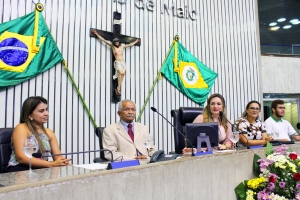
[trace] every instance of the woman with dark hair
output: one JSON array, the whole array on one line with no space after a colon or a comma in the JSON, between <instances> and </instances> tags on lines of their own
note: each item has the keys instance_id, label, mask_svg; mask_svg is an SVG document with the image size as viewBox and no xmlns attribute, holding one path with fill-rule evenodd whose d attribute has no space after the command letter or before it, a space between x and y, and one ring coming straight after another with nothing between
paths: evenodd
<instances>
[{"instance_id":1,"label":"woman with dark hair","mask_svg":"<svg viewBox=\"0 0 300 200\"><path fill-rule=\"evenodd\" d=\"M236 123L237 130L241 133L240 137L240 141L243 145L248 146L263 145L267 143L268 141L273 140L273 138L268 136L266 130L266 128L261 120L259 120L259 114L261 109L261 105L259 102L255 101L251 101L247 104L246 109L243 113L241 118L237 119Z\"/></svg>"},{"instance_id":2,"label":"woman with dark hair","mask_svg":"<svg viewBox=\"0 0 300 200\"><path fill-rule=\"evenodd\" d=\"M225 101L222 95L218 94L213 94L207 99L207 104L204 109L202 114L197 116L193 122L194 123L195 123L218 122L219 126L219 149L229 149L232 147L232 143L228 137L232 132L232 125L225 119L229 119L227 117L226 110ZM183 153L190 152L190 148L185 148L184 150L183 148ZM220 115L220 111L224 112L222 113L224 114Z\"/></svg>"},{"instance_id":3,"label":"woman with dark hair","mask_svg":"<svg viewBox=\"0 0 300 200\"><path fill-rule=\"evenodd\" d=\"M20 122L15 128L12 135L12 141L11 145L12 149L12 153L8 164L7 171L10 172L28 170L29 168L29 157L26 156L23 151L23 144L26 139L33 139L37 140L39 152L44 156L54 154L61 154L57 139L53 131L49 129L44 127L44 125L48 120L48 111L47 100L42 97L34 96L36 97L30 97L25 100L22 107L20 118ZM44 159L40 158L32 158L32 164L33 168L43 168L69 165L69 161L72 159L66 159L62 156L54 156L53 159L55 161L50 162L46 157Z\"/></svg>"}]
</instances>

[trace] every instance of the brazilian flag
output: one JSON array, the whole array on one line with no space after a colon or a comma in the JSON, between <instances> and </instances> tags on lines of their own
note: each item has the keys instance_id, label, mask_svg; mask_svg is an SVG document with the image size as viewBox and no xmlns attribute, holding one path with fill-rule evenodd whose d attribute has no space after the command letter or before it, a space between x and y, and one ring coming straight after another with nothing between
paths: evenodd
<instances>
[{"instance_id":1,"label":"brazilian flag","mask_svg":"<svg viewBox=\"0 0 300 200\"><path fill-rule=\"evenodd\" d=\"M22 17L0 24L0 90L18 84L31 78L47 70L63 60L63 58L49 30L41 13L37 10Z\"/></svg>"},{"instance_id":2,"label":"brazilian flag","mask_svg":"<svg viewBox=\"0 0 300 200\"><path fill-rule=\"evenodd\" d=\"M169 53L160 71L176 88L195 102L201 105L203 105L206 100L209 93L214 82L218 75L218 74L206 66L190 53L181 43L176 40L174 40L173 44Z\"/></svg>"}]
</instances>

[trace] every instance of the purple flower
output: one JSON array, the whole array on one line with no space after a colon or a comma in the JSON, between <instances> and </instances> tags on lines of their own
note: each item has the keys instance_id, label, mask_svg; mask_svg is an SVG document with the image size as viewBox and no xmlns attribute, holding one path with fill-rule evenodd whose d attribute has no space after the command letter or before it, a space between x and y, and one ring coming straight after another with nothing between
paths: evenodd
<instances>
[{"instance_id":1,"label":"purple flower","mask_svg":"<svg viewBox=\"0 0 300 200\"><path fill-rule=\"evenodd\" d=\"M269 190L273 191L275 187L275 184L272 182L270 182L269 185Z\"/></svg>"},{"instance_id":2,"label":"purple flower","mask_svg":"<svg viewBox=\"0 0 300 200\"><path fill-rule=\"evenodd\" d=\"M272 160L270 160L260 159L256 161L261 164L258 166L260 166L260 170L261 172L265 171L268 167L270 165L275 162Z\"/></svg>"},{"instance_id":3,"label":"purple flower","mask_svg":"<svg viewBox=\"0 0 300 200\"><path fill-rule=\"evenodd\" d=\"M274 152L284 155L288 149L289 148L285 145L282 145L274 148Z\"/></svg>"},{"instance_id":4,"label":"purple flower","mask_svg":"<svg viewBox=\"0 0 300 200\"><path fill-rule=\"evenodd\" d=\"M296 199L296 200L300 200L300 193L296 193L296 197L295 195Z\"/></svg>"},{"instance_id":5,"label":"purple flower","mask_svg":"<svg viewBox=\"0 0 300 200\"><path fill-rule=\"evenodd\" d=\"M285 186L285 182L280 182L279 184L280 188L284 188Z\"/></svg>"},{"instance_id":6,"label":"purple flower","mask_svg":"<svg viewBox=\"0 0 300 200\"><path fill-rule=\"evenodd\" d=\"M269 193L264 190L266 189L263 190L259 192L258 192L257 196L258 200L265 200L269 198L267 198L270 194Z\"/></svg>"},{"instance_id":7,"label":"purple flower","mask_svg":"<svg viewBox=\"0 0 300 200\"><path fill-rule=\"evenodd\" d=\"M268 165L269 167L269 162L263 160L262 162L261 160L259 167L260 165L260 171L263 172L266 168L267 170Z\"/></svg>"},{"instance_id":8,"label":"purple flower","mask_svg":"<svg viewBox=\"0 0 300 200\"><path fill-rule=\"evenodd\" d=\"M270 177L277 178L277 175L273 173L270 173Z\"/></svg>"},{"instance_id":9,"label":"purple flower","mask_svg":"<svg viewBox=\"0 0 300 200\"><path fill-rule=\"evenodd\" d=\"M297 189L300 189L300 183L297 183L296 186Z\"/></svg>"}]
</instances>

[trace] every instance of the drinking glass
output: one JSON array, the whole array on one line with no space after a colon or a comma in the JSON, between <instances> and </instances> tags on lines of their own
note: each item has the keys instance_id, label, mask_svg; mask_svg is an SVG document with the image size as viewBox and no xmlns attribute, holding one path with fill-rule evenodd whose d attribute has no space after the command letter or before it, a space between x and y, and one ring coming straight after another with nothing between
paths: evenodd
<instances>
[{"instance_id":1,"label":"drinking glass","mask_svg":"<svg viewBox=\"0 0 300 200\"><path fill-rule=\"evenodd\" d=\"M232 132L229 136L229 138L234 144L234 149L236 152L236 144L239 140L239 135L240 135L238 131L236 131Z\"/></svg>"},{"instance_id":2,"label":"drinking glass","mask_svg":"<svg viewBox=\"0 0 300 200\"><path fill-rule=\"evenodd\" d=\"M32 154L37 152L38 150L38 144L36 140L37 139L30 138L32 139L26 139L23 144L23 151L26 156L29 157L30 160L29 165L29 174L33 173L32 172L31 164Z\"/></svg>"},{"instance_id":3,"label":"drinking glass","mask_svg":"<svg viewBox=\"0 0 300 200\"><path fill-rule=\"evenodd\" d=\"M153 148L154 144L153 139L153 135L151 134L150 133L147 137L146 141L144 143L147 149L148 155L148 157L150 157L149 152L150 154L150 149Z\"/></svg>"}]
</instances>

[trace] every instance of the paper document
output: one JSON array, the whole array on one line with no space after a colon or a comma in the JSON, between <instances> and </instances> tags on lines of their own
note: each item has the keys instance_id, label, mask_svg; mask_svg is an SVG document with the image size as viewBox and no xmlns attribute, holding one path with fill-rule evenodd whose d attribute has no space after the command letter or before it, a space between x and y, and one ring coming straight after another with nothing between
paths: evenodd
<instances>
[{"instance_id":1,"label":"paper document","mask_svg":"<svg viewBox=\"0 0 300 200\"><path fill-rule=\"evenodd\" d=\"M92 164L88 164L74 165L74 166L88 169L93 170L102 169L106 169L108 164L94 163Z\"/></svg>"},{"instance_id":2,"label":"paper document","mask_svg":"<svg viewBox=\"0 0 300 200\"><path fill-rule=\"evenodd\" d=\"M221 153L230 152L235 152L235 150L216 150L215 152Z\"/></svg>"}]
</instances>

